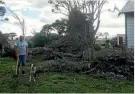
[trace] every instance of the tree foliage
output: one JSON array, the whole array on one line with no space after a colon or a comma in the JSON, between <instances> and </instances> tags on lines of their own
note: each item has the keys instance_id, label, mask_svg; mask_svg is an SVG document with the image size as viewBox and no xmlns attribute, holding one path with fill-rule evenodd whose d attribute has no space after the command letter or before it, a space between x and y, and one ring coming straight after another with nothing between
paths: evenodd
<instances>
[{"instance_id":1,"label":"tree foliage","mask_svg":"<svg viewBox=\"0 0 135 94\"><path fill-rule=\"evenodd\" d=\"M43 26L41 31L40 31L44 36L49 34L53 29L51 24L47 24Z\"/></svg>"},{"instance_id":2,"label":"tree foliage","mask_svg":"<svg viewBox=\"0 0 135 94\"><path fill-rule=\"evenodd\" d=\"M58 35L57 34L53 34L53 33L48 34L48 36L45 36L41 33L37 33L33 36L32 41L32 43L34 47L42 47L46 45L49 45L53 40L57 40L58 39Z\"/></svg>"},{"instance_id":3,"label":"tree foliage","mask_svg":"<svg viewBox=\"0 0 135 94\"><path fill-rule=\"evenodd\" d=\"M67 19L62 19L60 20L56 20L53 24L52 22L52 26L53 30L57 31L59 35L62 35L68 33L66 32L67 30Z\"/></svg>"},{"instance_id":4,"label":"tree foliage","mask_svg":"<svg viewBox=\"0 0 135 94\"><path fill-rule=\"evenodd\" d=\"M110 41L110 42L113 47L117 47L118 46L117 43L117 37L113 37Z\"/></svg>"},{"instance_id":5,"label":"tree foliage","mask_svg":"<svg viewBox=\"0 0 135 94\"><path fill-rule=\"evenodd\" d=\"M4 16L6 12L6 8L2 6L0 6L0 16ZM1 0L0 0L0 4L5 4L5 2L4 2Z\"/></svg>"},{"instance_id":6,"label":"tree foliage","mask_svg":"<svg viewBox=\"0 0 135 94\"><path fill-rule=\"evenodd\" d=\"M60 35L66 34L67 28L67 19L61 18L63 19L57 20L51 24L46 24L43 26L41 31L40 32L45 35L49 35L48 34L52 32L50 31L55 31Z\"/></svg>"},{"instance_id":7,"label":"tree foliage","mask_svg":"<svg viewBox=\"0 0 135 94\"><path fill-rule=\"evenodd\" d=\"M5 45L3 44L7 43L7 38L3 35L1 31L0 32L0 44Z\"/></svg>"},{"instance_id":8,"label":"tree foliage","mask_svg":"<svg viewBox=\"0 0 135 94\"><path fill-rule=\"evenodd\" d=\"M46 36L41 35L43 34L37 33L33 36L32 40L34 47L41 47L45 45L47 39Z\"/></svg>"},{"instance_id":9,"label":"tree foliage","mask_svg":"<svg viewBox=\"0 0 135 94\"><path fill-rule=\"evenodd\" d=\"M6 11L5 7L0 6L0 16L4 16L6 12Z\"/></svg>"}]
</instances>

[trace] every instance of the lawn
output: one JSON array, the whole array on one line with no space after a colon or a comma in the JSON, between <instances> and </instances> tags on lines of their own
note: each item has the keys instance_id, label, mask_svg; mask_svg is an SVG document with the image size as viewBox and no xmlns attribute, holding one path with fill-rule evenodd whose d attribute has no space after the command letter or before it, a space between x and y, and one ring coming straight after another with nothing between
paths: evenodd
<instances>
[{"instance_id":1,"label":"lawn","mask_svg":"<svg viewBox=\"0 0 135 94\"><path fill-rule=\"evenodd\" d=\"M133 81L121 80L112 80L108 79L108 80L103 79L99 79L93 78L88 75L77 74L73 73L45 73L40 75L36 82L29 82L29 76L27 71L27 75L21 75L21 73L17 79L17 77L13 77L14 68L12 67L15 65L15 61L11 59L7 58L3 58L1 59L0 60L0 92L3 93L9 93L7 92L14 93L14 92L21 93L133 93L134 91L134 85ZM29 61L27 64L27 69L29 69L30 63Z\"/></svg>"}]
</instances>

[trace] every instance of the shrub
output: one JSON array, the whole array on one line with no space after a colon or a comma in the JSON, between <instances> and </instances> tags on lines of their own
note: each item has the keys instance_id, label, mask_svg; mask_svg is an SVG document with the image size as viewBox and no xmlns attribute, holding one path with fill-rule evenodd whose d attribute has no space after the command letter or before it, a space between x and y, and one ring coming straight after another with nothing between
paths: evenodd
<instances>
[{"instance_id":1,"label":"shrub","mask_svg":"<svg viewBox=\"0 0 135 94\"><path fill-rule=\"evenodd\" d=\"M33 48L33 44L32 41L28 41L28 48Z\"/></svg>"},{"instance_id":2,"label":"shrub","mask_svg":"<svg viewBox=\"0 0 135 94\"><path fill-rule=\"evenodd\" d=\"M96 51L100 51L101 50L101 46L99 44L95 44L94 47L94 48Z\"/></svg>"}]
</instances>

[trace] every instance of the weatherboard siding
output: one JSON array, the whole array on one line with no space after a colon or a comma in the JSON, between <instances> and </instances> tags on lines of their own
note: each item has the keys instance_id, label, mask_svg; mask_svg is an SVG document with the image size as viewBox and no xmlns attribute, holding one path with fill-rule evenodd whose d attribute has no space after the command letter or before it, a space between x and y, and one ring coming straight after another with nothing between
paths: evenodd
<instances>
[{"instance_id":1,"label":"weatherboard siding","mask_svg":"<svg viewBox=\"0 0 135 94\"><path fill-rule=\"evenodd\" d=\"M127 36L126 34L127 44L128 49L129 48L133 48L134 46L134 17L133 13L127 13L126 16L126 32Z\"/></svg>"}]
</instances>

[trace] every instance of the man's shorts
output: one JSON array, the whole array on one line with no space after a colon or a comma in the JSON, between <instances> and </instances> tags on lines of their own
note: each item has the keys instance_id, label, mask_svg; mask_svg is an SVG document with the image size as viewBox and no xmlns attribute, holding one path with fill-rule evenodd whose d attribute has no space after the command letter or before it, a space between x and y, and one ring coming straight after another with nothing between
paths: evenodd
<instances>
[{"instance_id":1,"label":"man's shorts","mask_svg":"<svg viewBox=\"0 0 135 94\"><path fill-rule=\"evenodd\" d=\"M22 64L22 66L25 66L26 62L26 55L20 55L19 58L19 65Z\"/></svg>"}]
</instances>

